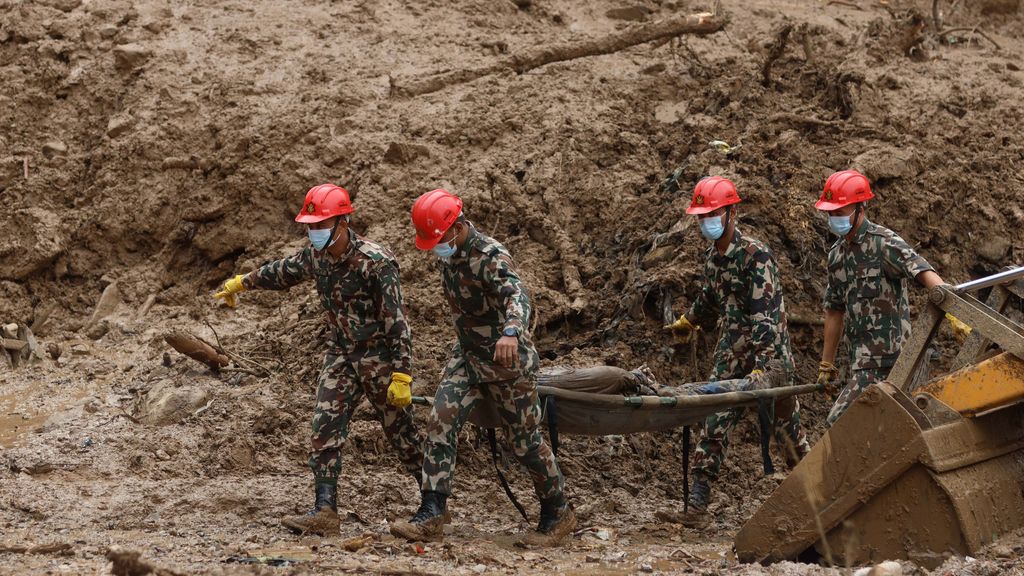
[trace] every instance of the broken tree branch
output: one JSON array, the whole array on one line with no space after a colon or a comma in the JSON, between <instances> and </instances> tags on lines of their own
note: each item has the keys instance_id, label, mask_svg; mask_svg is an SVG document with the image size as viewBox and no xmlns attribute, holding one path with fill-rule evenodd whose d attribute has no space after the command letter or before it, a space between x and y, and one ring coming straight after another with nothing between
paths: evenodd
<instances>
[{"instance_id":1,"label":"broken tree branch","mask_svg":"<svg viewBox=\"0 0 1024 576\"><path fill-rule=\"evenodd\" d=\"M392 95L414 96L432 93L453 85L465 83L490 75L508 70L521 74L546 65L585 57L609 54L652 41L688 34L705 35L717 32L724 28L729 19L726 15L704 12L632 27L624 31L601 38L542 47L504 58L496 63L472 68L443 72L423 78L416 78L405 81L401 79L392 82Z\"/></svg>"},{"instance_id":2,"label":"broken tree branch","mask_svg":"<svg viewBox=\"0 0 1024 576\"><path fill-rule=\"evenodd\" d=\"M957 32L969 32L978 35L992 43L997 50L1001 50L1001 45L984 32L976 27L957 27L944 30L938 34L939 38L944 42L946 42L946 35Z\"/></svg>"},{"instance_id":3,"label":"broken tree branch","mask_svg":"<svg viewBox=\"0 0 1024 576\"><path fill-rule=\"evenodd\" d=\"M206 365L215 372L228 365L231 361L226 355L222 354L205 342L191 335L181 332L173 332L164 336L165 341L178 352Z\"/></svg>"}]
</instances>

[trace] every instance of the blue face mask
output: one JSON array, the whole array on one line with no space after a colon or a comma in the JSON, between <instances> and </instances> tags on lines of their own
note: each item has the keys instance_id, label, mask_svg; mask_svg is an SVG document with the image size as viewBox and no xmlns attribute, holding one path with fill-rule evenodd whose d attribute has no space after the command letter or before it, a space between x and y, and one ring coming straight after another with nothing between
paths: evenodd
<instances>
[{"instance_id":1,"label":"blue face mask","mask_svg":"<svg viewBox=\"0 0 1024 576\"><path fill-rule=\"evenodd\" d=\"M433 246L432 250L436 256L444 261L446 261L457 252L457 248L449 243L444 243Z\"/></svg>"},{"instance_id":2,"label":"blue face mask","mask_svg":"<svg viewBox=\"0 0 1024 576\"><path fill-rule=\"evenodd\" d=\"M839 236L845 236L851 231L852 225L849 214L844 216L829 216L828 221L828 228L834 233Z\"/></svg>"},{"instance_id":3,"label":"blue face mask","mask_svg":"<svg viewBox=\"0 0 1024 576\"><path fill-rule=\"evenodd\" d=\"M332 230L328 229L308 229L308 235L312 246L317 250L322 250L327 247L328 243L331 239Z\"/></svg>"},{"instance_id":4,"label":"blue face mask","mask_svg":"<svg viewBox=\"0 0 1024 576\"><path fill-rule=\"evenodd\" d=\"M709 240L714 241L720 239L724 232L723 218L721 215L716 217L707 217L699 220L700 229L703 236Z\"/></svg>"}]
</instances>

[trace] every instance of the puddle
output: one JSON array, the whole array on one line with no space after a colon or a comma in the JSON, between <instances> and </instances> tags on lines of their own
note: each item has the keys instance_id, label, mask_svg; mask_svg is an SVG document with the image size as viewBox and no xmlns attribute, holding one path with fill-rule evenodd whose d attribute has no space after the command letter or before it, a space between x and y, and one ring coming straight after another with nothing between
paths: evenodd
<instances>
[{"instance_id":1,"label":"puddle","mask_svg":"<svg viewBox=\"0 0 1024 576\"><path fill-rule=\"evenodd\" d=\"M20 409L17 402L25 398L14 395L1 395L0 400L0 448L11 448L23 442L25 435L44 423L49 416L49 414Z\"/></svg>"}]
</instances>

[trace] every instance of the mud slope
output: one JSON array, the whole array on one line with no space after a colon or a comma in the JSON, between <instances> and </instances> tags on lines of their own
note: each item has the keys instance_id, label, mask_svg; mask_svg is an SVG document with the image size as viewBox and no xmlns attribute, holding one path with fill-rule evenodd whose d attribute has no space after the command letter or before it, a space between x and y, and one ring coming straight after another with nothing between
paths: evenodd
<instances>
[{"instance_id":1,"label":"mud slope","mask_svg":"<svg viewBox=\"0 0 1024 576\"><path fill-rule=\"evenodd\" d=\"M717 521L702 534L657 520L657 511L682 509L679 433L562 440L562 460L583 531L561 550L529 552L512 547L512 535L527 528L494 481L485 444L467 427L462 445L449 542L420 551L388 537L385 521L412 512L419 495L390 453L367 405L359 409L346 452L342 499L351 511L340 539L297 538L279 528L278 518L308 506L312 482L304 463L313 389L325 334L312 285L281 293L245 293L237 310L219 307L209 295L223 279L300 250L306 237L292 219L308 186L331 180L354 192L357 228L397 253L415 338L417 392L432 393L452 336L432 259L414 250L407 211L416 195L442 185L464 196L469 218L509 246L524 273L538 309L534 330L545 364L648 366L666 383L704 379L713 340L700 342L697 363L659 331L668 307L681 313L697 293L704 243L683 210L694 181L712 172L734 178L743 197L742 228L771 245L781 267L801 379L815 375L825 254L832 240L811 206L829 172L853 166L876 183L871 217L899 231L951 282L969 279L1023 259L1022 16L1012 0L956 3L943 27L980 27L990 39L961 30L940 44L933 32L930 2L723 2L730 19L725 31L548 64L520 74L508 69L411 97L402 88L557 45L601 38L633 27L711 9L710 3L675 1L464 0L419 2L0 0L0 322L27 322L53 308L38 337L61 354L13 371L0 363L0 543L1 565L15 573L103 573L109 545L120 545L160 568L185 573L445 573L590 571L779 574L839 573L810 565L739 566L729 553L733 534L783 477L761 476L755 421L741 423L712 508ZM249 360L246 371L217 374L167 348L162 335L176 329L193 332ZM936 573L1008 573L1020 553L1020 539L1009 538L978 560L952 559ZM804 417L813 439L820 436L828 401L810 397ZM302 560L284 570L228 561L261 555ZM117 282L110 315L92 318L101 293ZM515 490L537 515L524 474L510 466ZM708 146L715 139L732 145L729 155ZM676 169L683 189L662 185ZM942 359L954 352L946 335Z\"/></svg>"}]
</instances>

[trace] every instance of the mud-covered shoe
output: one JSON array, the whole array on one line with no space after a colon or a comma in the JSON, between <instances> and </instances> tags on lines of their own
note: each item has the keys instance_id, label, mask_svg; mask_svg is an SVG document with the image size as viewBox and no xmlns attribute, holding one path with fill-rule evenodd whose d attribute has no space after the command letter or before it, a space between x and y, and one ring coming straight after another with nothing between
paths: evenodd
<instances>
[{"instance_id":1,"label":"mud-covered shoe","mask_svg":"<svg viewBox=\"0 0 1024 576\"><path fill-rule=\"evenodd\" d=\"M691 488L687 505L687 511L682 515L680 523L689 528L698 529L706 527L710 522L711 518L707 509L710 501L710 486L706 480L698 479L693 484Z\"/></svg>"},{"instance_id":2,"label":"mud-covered shoe","mask_svg":"<svg viewBox=\"0 0 1024 576\"><path fill-rule=\"evenodd\" d=\"M316 534L324 536L331 536L340 534L340 520L337 513L336 494L336 484L321 483L316 485L314 508L309 513L302 515L285 516L281 521L284 526L300 534Z\"/></svg>"},{"instance_id":3,"label":"mud-covered shoe","mask_svg":"<svg viewBox=\"0 0 1024 576\"><path fill-rule=\"evenodd\" d=\"M546 501L541 500L541 516L536 530L522 536L516 543L522 546L528 546L547 547L559 545L567 535L571 534L576 527L577 523L574 511L566 502L564 496L559 497Z\"/></svg>"},{"instance_id":4,"label":"mud-covered shoe","mask_svg":"<svg viewBox=\"0 0 1024 576\"><path fill-rule=\"evenodd\" d=\"M392 535L414 542L418 541L425 542L439 542L443 540L444 524L451 522L446 505L447 495L434 491L423 491L421 505L412 518L408 522L399 520L391 523L389 528Z\"/></svg>"}]
</instances>

